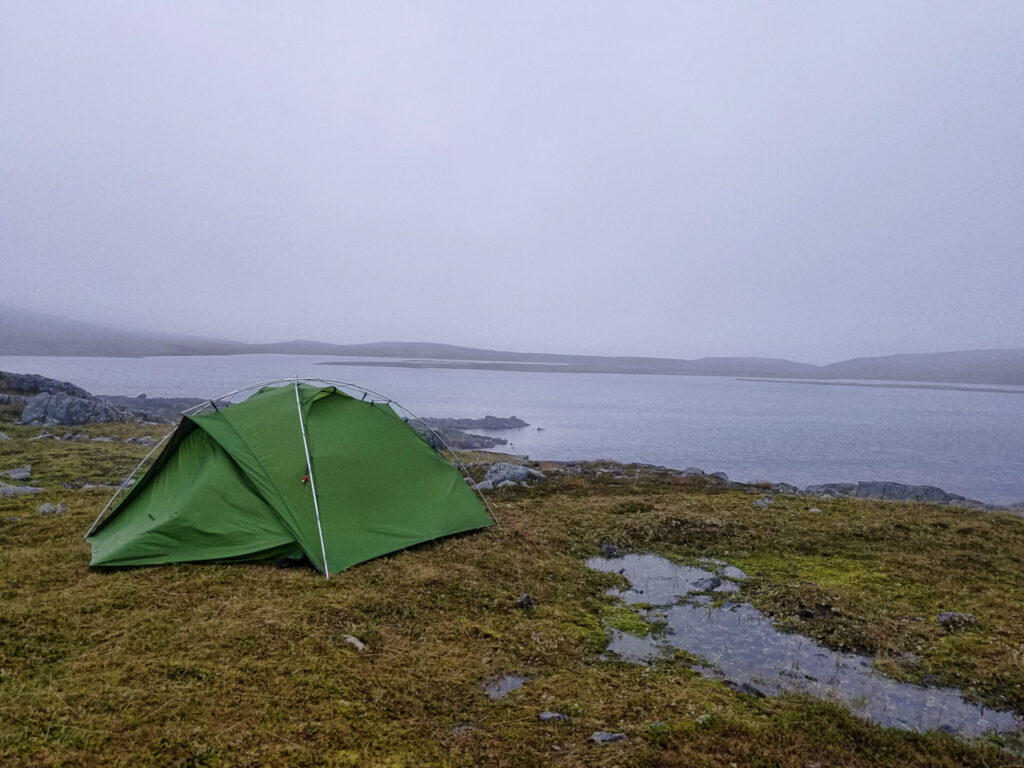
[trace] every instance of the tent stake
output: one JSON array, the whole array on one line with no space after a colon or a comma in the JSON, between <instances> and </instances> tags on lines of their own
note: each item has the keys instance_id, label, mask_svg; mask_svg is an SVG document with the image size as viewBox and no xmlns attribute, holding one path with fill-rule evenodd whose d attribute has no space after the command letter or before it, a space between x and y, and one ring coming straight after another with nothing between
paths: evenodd
<instances>
[{"instance_id":1,"label":"tent stake","mask_svg":"<svg viewBox=\"0 0 1024 768\"><path fill-rule=\"evenodd\" d=\"M299 396L298 379L296 376L294 384L298 414L302 435L307 465L307 469L313 498L315 514L317 523L322 553L325 577L329 581L329 570L326 557L325 545L324 541L318 504L318 500L312 468L307 436L305 424L301 412L301 404Z\"/></svg>"}]
</instances>

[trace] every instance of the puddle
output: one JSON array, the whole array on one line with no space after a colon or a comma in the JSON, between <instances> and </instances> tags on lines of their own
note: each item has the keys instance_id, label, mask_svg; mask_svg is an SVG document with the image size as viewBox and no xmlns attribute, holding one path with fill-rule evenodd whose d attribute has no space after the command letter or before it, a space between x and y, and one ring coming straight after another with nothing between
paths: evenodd
<instances>
[{"instance_id":1,"label":"puddle","mask_svg":"<svg viewBox=\"0 0 1024 768\"><path fill-rule=\"evenodd\" d=\"M895 681L873 670L870 657L832 651L803 636L779 632L766 617L749 605L729 602L713 608L710 596L690 593L736 591L745 573L720 561L702 561L708 569L676 565L661 556L632 554L613 558L591 558L586 565L598 571L621 573L630 583L629 589L608 591L629 604L638 605L648 620L665 623L665 632L641 637L612 629L608 650L626 660L643 664L669 655L680 648L708 662L695 668L706 677L747 684L770 696L796 690L821 699L837 699L855 714L884 725L914 731L943 730L967 737L1024 728L1024 721L1010 712L1002 712L965 701L957 689L924 687ZM719 578L721 585L708 589Z\"/></svg>"},{"instance_id":2,"label":"puddle","mask_svg":"<svg viewBox=\"0 0 1024 768\"><path fill-rule=\"evenodd\" d=\"M502 698L509 693L522 687L528 681L525 677L513 674L505 674L488 678L481 683L482 688L487 695L494 699L498 699Z\"/></svg>"}]
</instances>

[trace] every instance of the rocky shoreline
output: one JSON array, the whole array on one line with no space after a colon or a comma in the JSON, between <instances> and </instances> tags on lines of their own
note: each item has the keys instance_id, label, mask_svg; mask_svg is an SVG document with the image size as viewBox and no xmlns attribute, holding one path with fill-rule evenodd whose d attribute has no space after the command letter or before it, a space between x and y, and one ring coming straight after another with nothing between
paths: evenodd
<instances>
[{"instance_id":1,"label":"rocky shoreline","mask_svg":"<svg viewBox=\"0 0 1024 768\"><path fill-rule=\"evenodd\" d=\"M89 423L143 423L168 424L176 421L182 410L206 402L200 398L149 398L144 394L137 396L96 396L75 385L34 374L20 374L0 371L0 405L23 405L18 424L24 426L79 425ZM677 470L662 466L600 462L565 462L545 462L545 466L554 466L559 474L609 474L613 477L627 477L628 473L650 472L675 475L681 479L697 479L765 495L754 504L769 507L772 493L825 499L842 497L895 501L923 502L988 510L1006 509L1024 513L1024 501L1008 505L992 505L929 485L918 485L887 481L867 481L814 484L802 488L788 483L746 483L731 481L724 472L706 472L698 466ZM509 444L505 438L471 433L465 430L513 430L528 427L528 423L516 417L497 417L488 415L481 419L430 417L408 423L435 449L449 448L462 451L491 450ZM507 469L516 465L500 462L503 470L477 485L482 490L523 484L544 477L536 470L526 473ZM73 433L60 437L44 432L33 439L73 440L86 438ZM15 488L6 485L4 495L14 495ZM539 466L539 462L529 462L529 457L518 457L532 466Z\"/></svg>"}]
</instances>

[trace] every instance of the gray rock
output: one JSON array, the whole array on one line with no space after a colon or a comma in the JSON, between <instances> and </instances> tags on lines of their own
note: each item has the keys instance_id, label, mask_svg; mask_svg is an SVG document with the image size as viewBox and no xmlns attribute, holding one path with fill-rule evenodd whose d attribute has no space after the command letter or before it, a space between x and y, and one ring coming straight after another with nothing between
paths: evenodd
<instances>
[{"instance_id":1,"label":"gray rock","mask_svg":"<svg viewBox=\"0 0 1024 768\"><path fill-rule=\"evenodd\" d=\"M6 522L18 522L22 519L18 516L8 516L4 518Z\"/></svg>"},{"instance_id":2,"label":"gray rock","mask_svg":"<svg viewBox=\"0 0 1024 768\"><path fill-rule=\"evenodd\" d=\"M355 637L351 635L344 635L343 638L344 641L353 647L358 651L364 651L366 647L362 641Z\"/></svg>"},{"instance_id":3,"label":"gray rock","mask_svg":"<svg viewBox=\"0 0 1024 768\"><path fill-rule=\"evenodd\" d=\"M772 498L767 496L753 501L753 505L760 508L766 508L772 504L773 502Z\"/></svg>"},{"instance_id":4,"label":"gray rock","mask_svg":"<svg viewBox=\"0 0 1024 768\"><path fill-rule=\"evenodd\" d=\"M66 441L84 441L89 440L88 435L81 433L69 433L64 434L59 440Z\"/></svg>"},{"instance_id":5,"label":"gray rock","mask_svg":"<svg viewBox=\"0 0 1024 768\"><path fill-rule=\"evenodd\" d=\"M516 483L533 480L545 480L545 474L531 468L505 462L496 462L489 467L484 478L485 481L490 481L500 488L504 482Z\"/></svg>"},{"instance_id":6,"label":"gray rock","mask_svg":"<svg viewBox=\"0 0 1024 768\"><path fill-rule=\"evenodd\" d=\"M535 606L535 602L531 595L527 594L523 594L518 599L516 603L516 607L526 610L531 609Z\"/></svg>"},{"instance_id":7,"label":"gray rock","mask_svg":"<svg viewBox=\"0 0 1024 768\"><path fill-rule=\"evenodd\" d=\"M711 576L697 580L693 584L693 591L702 592L713 591L722 585L722 579L716 576Z\"/></svg>"},{"instance_id":8,"label":"gray rock","mask_svg":"<svg viewBox=\"0 0 1024 768\"><path fill-rule=\"evenodd\" d=\"M516 482L511 480L506 480L498 483L497 488L501 488L517 486L520 485Z\"/></svg>"},{"instance_id":9,"label":"gray rock","mask_svg":"<svg viewBox=\"0 0 1024 768\"><path fill-rule=\"evenodd\" d=\"M150 436L143 436L141 437L128 438L125 442L142 446L150 446L155 445L158 441L154 438Z\"/></svg>"},{"instance_id":10,"label":"gray rock","mask_svg":"<svg viewBox=\"0 0 1024 768\"><path fill-rule=\"evenodd\" d=\"M528 423L516 417L497 417L488 415L481 419L437 418L432 417L424 418L423 421L433 427L444 429L469 430L473 429L498 430L521 429L527 427Z\"/></svg>"},{"instance_id":11,"label":"gray rock","mask_svg":"<svg viewBox=\"0 0 1024 768\"><path fill-rule=\"evenodd\" d=\"M55 505L51 503L44 503L38 507L36 511L38 515L48 516L59 515L66 511L67 507L62 503Z\"/></svg>"},{"instance_id":12,"label":"gray rock","mask_svg":"<svg viewBox=\"0 0 1024 768\"><path fill-rule=\"evenodd\" d=\"M921 502L965 504L970 506L983 505L975 500L968 499L958 494L949 493L935 486L923 485L914 485L885 481L861 481L857 483L831 483L807 486L805 493L829 497L843 496L849 497L901 501L917 501Z\"/></svg>"},{"instance_id":13,"label":"gray rock","mask_svg":"<svg viewBox=\"0 0 1024 768\"><path fill-rule=\"evenodd\" d=\"M23 485L16 486L0 483L0 497L5 498L11 498L23 495L40 492L44 489L41 488Z\"/></svg>"},{"instance_id":14,"label":"gray rock","mask_svg":"<svg viewBox=\"0 0 1024 768\"><path fill-rule=\"evenodd\" d=\"M31 470L30 465L24 465L24 466L0 472L0 474L6 475L9 479L16 481L27 481L31 479Z\"/></svg>"},{"instance_id":15,"label":"gray rock","mask_svg":"<svg viewBox=\"0 0 1024 768\"><path fill-rule=\"evenodd\" d=\"M620 553L619 548L615 544L605 543L600 546L602 551L606 557L617 557Z\"/></svg>"},{"instance_id":16,"label":"gray rock","mask_svg":"<svg viewBox=\"0 0 1024 768\"><path fill-rule=\"evenodd\" d=\"M542 722L548 722L552 721L563 722L569 721L570 717L566 714L548 711L544 711L539 714L538 717Z\"/></svg>"},{"instance_id":17,"label":"gray rock","mask_svg":"<svg viewBox=\"0 0 1024 768\"><path fill-rule=\"evenodd\" d=\"M710 713L704 713L696 718L695 722L700 725L704 725L705 724L713 719L714 715Z\"/></svg>"},{"instance_id":18,"label":"gray rock","mask_svg":"<svg viewBox=\"0 0 1024 768\"><path fill-rule=\"evenodd\" d=\"M617 733L601 731L596 731L589 737L589 741L599 745L604 745L617 742L628 741L628 736L624 733Z\"/></svg>"},{"instance_id":19,"label":"gray rock","mask_svg":"<svg viewBox=\"0 0 1024 768\"><path fill-rule=\"evenodd\" d=\"M41 393L54 394L63 394L78 397L91 397L90 393L83 389L70 383L48 378L35 374L20 374L0 371L0 389L9 392L13 392L28 395L36 395Z\"/></svg>"},{"instance_id":20,"label":"gray rock","mask_svg":"<svg viewBox=\"0 0 1024 768\"><path fill-rule=\"evenodd\" d=\"M479 490L492 490L494 487L493 481L485 480L477 483L475 487Z\"/></svg>"},{"instance_id":21,"label":"gray rock","mask_svg":"<svg viewBox=\"0 0 1024 768\"><path fill-rule=\"evenodd\" d=\"M777 483L772 487L775 492L791 495L802 495L803 491L799 487L786 483Z\"/></svg>"},{"instance_id":22,"label":"gray rock","mask_svg":"<svg viewBox=\"0 0 1024 768\"><path fill-rule=\"evenodd\" d=\"M730 482L727 474L723 472L714 472L709 475L709 477L715 478L719 480L724 483Z\"/></svg>"},{"instance_id":23,"label":"gray rock","mask_svg":"<svg viewBox=\"0 0 1024 768\"><path fill-rule=\"evenodd\" d=\"M957 612L943 612L938 615L937 619L937 623L948 629L957 628L961 628L976 625L978 622L977 618L972 614Z\"/></svg>"},{"instance_id":24,"label":"gray rock","mask_svg":"<svg viewBox=\"0 0 1024 768\"><path fill-rule=\"evenodd\" d=\"M26 425L33 424L64 424L75 425L93 422L108 422L125 421L116 409L93 397L80 397L64 394L49 394L43 393L31 398L26 404L21 416L21 423Z\"/></svg>"},{"instance_id":25,"label":"gray rock","mask_svg":"<svg viewBox=\"0 0 1024 768\"><path fill-rule=\"evenodd\" d=\"M476 726L469 724L456 724L452 729L452 734L456 736L466 736L479 730Z\"/></svg>"},{"instance_id":26,"label":"gray rock","mask_svg":"<svg viewBox=\"0 0 1024 768\"><path fill-rule=\"evenodd\" d=\"M695 467L689 467L682 470L679 474L680 477L686 478L697 477L701 477L706 476L704 472L701 468Z\"/></svg>"},{"instance_id":27,"label":"gray rock","mask_svg":"<svg viewBox=\"0 0 1024 768\"><path fill-rule=\"evenodd\" d=\"M0 441L7 440L12 439L4 433L0 431Z\"/></svg>"},{"instance_id":28,"label":"gray rock","mask_svg":"<svg viewBox=\"0 0 1024 768\"><path fill-rule=\"evenodd\" d=\"M812 513L816 513L818 514L822 513L822 509L815 507L810 507L808 511Z\"/></svg>"},{"instance_id":29,"label":"gray rock","mask_svg":"<svg viewBox=\"0 0 1024 768\"><path fill-rule=\"evenodd\" d=\"M110 436L99 436L91 439L91 441L96 442L117 442L117 438Z\"/></svg>"}]
</instances>

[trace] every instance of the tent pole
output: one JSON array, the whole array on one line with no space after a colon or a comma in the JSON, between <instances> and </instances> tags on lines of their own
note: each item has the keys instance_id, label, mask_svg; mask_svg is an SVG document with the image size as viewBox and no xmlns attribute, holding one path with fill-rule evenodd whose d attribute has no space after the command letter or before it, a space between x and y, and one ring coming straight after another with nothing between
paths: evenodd
<instances>
[{"instance_id":1,"label":"tent pole","mask_svg":"<svg viewBox=\"0 0 1024 768\"><path fill-rule=\"evenodd\" d=\"M313 473L311 465L311 461L305 424L302 416L298 385L298 378L296 377L294 381L295 394L299 420L301 429L307 465L307 470L310 482L314 506L322 553L325 577L329 580L329 570L326 557L325 545L318 505L318 500Z\"/></svg>"}]
</instances>

